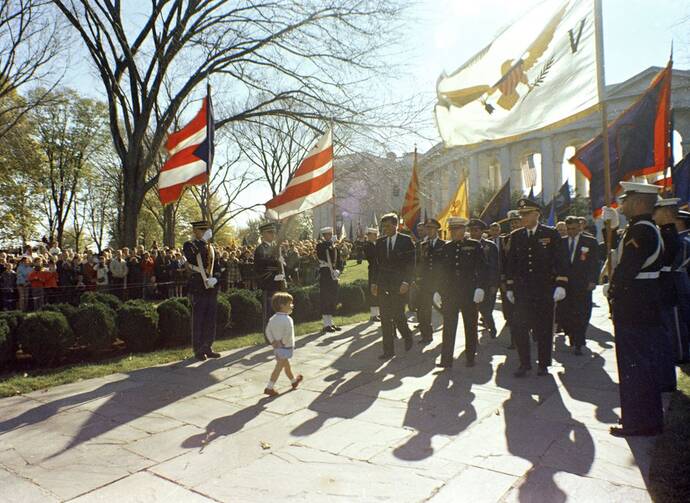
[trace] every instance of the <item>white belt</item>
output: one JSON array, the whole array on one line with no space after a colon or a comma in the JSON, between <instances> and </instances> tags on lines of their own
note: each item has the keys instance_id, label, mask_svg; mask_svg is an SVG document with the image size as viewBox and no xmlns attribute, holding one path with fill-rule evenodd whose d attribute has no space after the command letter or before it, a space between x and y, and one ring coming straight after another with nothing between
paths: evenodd
<instances>
[{"instance_id":1,"label":"white belt","mask_svg":"<svg viewBox=\"0 0 690 503\"><path fill-rule=\"evenodd\" d=\"M661 272L672 272L672 267L670 266L664 266L661 268Z\"/></svg>"},{"instance_id":2,"label":"white belt","mask_svg":"<svg viewBox=\"0 0 690 503\"><path fill-rule=\"evenodd\" d=\"M658 279L661 272L657 271L652 271L650 272L642 272L638 274L635 278L636 279Z\"/></svg>"}]
</instances>

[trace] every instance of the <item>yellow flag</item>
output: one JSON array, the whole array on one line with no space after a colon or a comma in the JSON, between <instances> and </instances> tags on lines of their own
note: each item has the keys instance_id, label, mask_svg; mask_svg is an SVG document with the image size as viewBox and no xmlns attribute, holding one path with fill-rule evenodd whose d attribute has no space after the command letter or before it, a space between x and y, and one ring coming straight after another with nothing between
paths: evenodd
<instances>
[{"instance_id":1,"label":"yellow flag","mask_svg":"<svg viewBox=\"0 0 690 503\"><path fill-rule=\"evenodd\" d=\"M447 221L449 217L454 216L469 218L470 213L469 210L469 203L467 187L467 179L465 178L460 184L456 192L456 193L447 206L439 215L437 219L441 225L441 229L445 231L447 227Z\"/></svg>"}]
</instances>

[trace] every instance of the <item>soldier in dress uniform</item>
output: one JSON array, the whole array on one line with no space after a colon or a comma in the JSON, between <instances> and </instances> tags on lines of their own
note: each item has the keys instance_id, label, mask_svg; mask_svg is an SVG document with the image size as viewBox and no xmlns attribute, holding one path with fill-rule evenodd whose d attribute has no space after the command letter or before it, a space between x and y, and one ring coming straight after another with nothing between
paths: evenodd
<instances>
[{"instance_id":1,"label":"soldier in dress uniform","mask_svg":"<svg viewBox=\"0 0 690 503\"><path fill-rule=\"evenodd\" d=\"M688 275L688 268L690 264L690 212L681 210L677 212L676 223L678 230L681 247L679 254L680 255L676 269L675 281L678 294L678 305L679 323L681 326L680 334L681 338L678 342L675 351L676 362L682 364L690 362L690 278Z\"/></svg>"},{"instance_id":2,"label":"soldier in dress uniform","mask_svg":"<svg viewBox=\"0 0 690 503\"><path fill-rule=\"evenodd\" d=\"M449 217L448 223L451 239L442 249L443 265L442 299L443 325L442 355L438 366L444 368L452 367L458 320L458 312L461 311L464 325L466 366L474 366L477 344L478 305L484 300L486 288L486 276L487 266L485 256L479 241L464 237L468 220L462 217Z\"/></svg>"},{"instance_id":3,"label":"soldier in dress uniform","mask_svg":"<svg viewBox=\"0 0 690 503\"><path fill-rule=\"evenodd\" d=\"M394 356L394 343L396 327L403 337L406 351L410 350L413 344L412 335L407 323L404 308L408 292L414 276L415 247L410 237L397 232L398 222L398 216L394 213L388 213L381 218L382 229L384 234L377 240L375 249L376 263L376 279L371 285L372 295L377 296L379 300L381 316L383 353L378 358L382 360L388 360Z\"/></svg>"},{"instance_id":4,"label":"soldier in dress uniform","mask_svg":"<svg viewBox=\"0 0 690 503\"><path fill-rule=\"evenodd\" d=\"M498 246L492 241L483 237L483 233L487 230L488 227L485 222L478 218L470 219L469 227L470 238L479 241L485 256L487 265L486 278L487 287L484 300L479 306L479 310L484 324L488 330L491 337L495 338L497 334L493 313L498 289L500 283L499 256Z\"/></svg>"},{"instance_id":5,"label":"soldier in dress uniform","mask_svg":"<svg viewBox=\"0 0 690 503\"><path fill-rule=\"evenodd\" d=\"M320 312L321 311L323 326L323 332L334 332L339 331L342 329L334 324L333 317L336 309L339 285L338 282L343 267L339 251L333 242L333 227L325 227L320 229L322 240L317 243L316 248L316 254L319 261Z\"/></svg>"},{"instance_id":6,"label":"soldier in dress uniform","mask_svg":"<svg viewBox=\"0 0 690 503\"><path fill-rule=\"evenodd\" d=\"M211 238L211 231L209 223L204 220L192 222L194 239L184 242L183 251L190 274L188 285L188 292L190 299L192 318L192 346L196 359L202 361L208 358L220 358L220 354L212 350L212 345L215 339L218 284L220 273L217 267L215 250L209 242Z\"/></svg>"},{"instance_id":7,"label":"soldier in dress uniform","mask_svg":"<svg viewBox=\"0 0 690 503\"><path fill-rule=\"evenodd\" d=\"M269 319L273 314L271 303L271 298L275 292L286 289L285 275L284 270L284 261L281 256L279 247L275 241L276 235L276 225L272 222L265 222L258 227L261 234L261 242L256 248L254 252L254 269L258 286L262 291L262 302L263 328L265 329Z\"/></svg>"},{"instance_id":8,"label":"soldier in dress uniform","mask_svg":"<svg viewBox=\"0 0 690 503\"><path fill-rule=\"evenodd\" d=\"M596 286L599 274L598 243L594 237L582 231L582 227L578 217L569 216L565 219L567 234L563 239L564 247L567 251L566 272L568 279L566 290L566 298L559 303L560 321L565 333L569 338L575 355L582 355L582 347L586 345L586 333L592 310L592 292Z\"/></svg>"},{"instance_id":9,"label":"soldier in dress uniform","mask_svg":"<svg viewBox=\"0 0 690 503\"><path fill-rule=\"evenodd\" d=\"M376 277L376 241L378 238L378 229L374 227L366 228L366 239L367 239L363 245L363 253L368 265L368 286L367 297L370 308L370 321L375 322L379 322L381 321L379 308L378 297L371 294L371 286Z\"/></svg>"},{"instance_id":10,"label":"soldier in dress uniform","mask_svg":"<svg viewBox=\"0 0 690 503\"><path fill-rule=\"evenodd\" d=\"M530 331L536 340L538 352L538 375L548 375L548 368L551 364L555 303L564 299L566 295L565 287L569 278L565 275L566 255L560 234L553 228L539 223L540 205L526 197L518 201L518 210L521 216L523 227L511 233L511 242L507 257L507 265L506 297L515 307L511 329L514 334L521 365L514 375L523 378L531 368Z\"/></svg>"},{"instance_id":11,"label":"soldier in dress uniform","mask_svg":"<svg viewBox=\"0 0 690 503\"><path fill-rule=\"evenodd\" d=\"M674 349L684 337L681 333L682 329L679 322L678 307L679 293L676 288L675 278L676 274L675 269L680 265L676 260L680 258L681 244L676 225L679 199L675 198L658 199L655 205L653 219L659 228L663 242L662 258L663 262L659 277L661 310L661 315L664 337L657 346L658 363L656 367L660 373L659 380L662 392L670 392L676 390L676 379Z\"/></svg>"},{"instance_id":12,"label":"soldier in dress uniform","mask_svg":"<svg viewBox=\"0 0 690 503\"><path fill-rule=\"evenodd\" d=\"M615 265L610 282L604 289L610 300L612 309L619 380L619 388L621 408L621 427L614 427L609 430L613 436L647 436L659 434L663 428L663 415L661 393L657 377L655 351L659 340L663 337L660 313L659 275L662 265L662 240L660 232L652 220L652 214L659 186L630 182L621 182L624 193L621 210L628 220L629 224L617 248L614 261ZM614 209L605 207L603 211L603 219L617 228L617 213Z\"/></svg>"},{"instance_id":13,"label":"soldier in dress uniform","mask_svg":"<svg viewBox=\"0 0 690 503\"><path fill-rule=\"evenodd\" d=\"M497 244L499 249L500 290L501 294L502 310L503 315L510 332L511 341L508 349L516 349L514 331L512 327L512 314L514 310L514 305L508 301L506 295L507 291L506 287L507 275L507 256L510 249L511 237L511 233L517 229L521 228L522 224L520 215L517 210L510 210L507 214L507 218L510 227L510 231L500 236Z\"/></svg>"},{"instance_id":14,"label":"soldier in dress uniform","mask_svg":"<svg viewBox=\"0 0 690 503\"><path fill-rule=\"evenodd\" d=\"M416 284L417 292L417 316L421 337L421 344L431 343L433 330L431 321L433 298L434 294L438 291L441 280L441 253L445 243L437 234L442 225L434 218L425 220L424 225L426 237L419 245L416 270L417 274Z\"/></svg>"}]
</instances>

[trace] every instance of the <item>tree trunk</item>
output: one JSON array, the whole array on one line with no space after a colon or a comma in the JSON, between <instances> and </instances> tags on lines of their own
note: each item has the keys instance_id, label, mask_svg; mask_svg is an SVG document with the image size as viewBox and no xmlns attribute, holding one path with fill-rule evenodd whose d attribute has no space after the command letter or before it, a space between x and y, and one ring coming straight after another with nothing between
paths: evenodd
<instances>
[{"instance_id":1,"label":"tree trunk","mask_svg":"<svg viewBox=\"0 0 690 503\"><path fill-rule=\"evenodd\" d=\"M173 204L169 204L164 207L163 217L164 221L163 226L163 244L171 248L175 248L175 228L176 226L174 206Z\"/></svg>"},{"instance_id":2,"label":"tree trunk","mask_svg":"<svg viewBox=\"0 0 690 503\"><path fill-rule=\"evenodd\" d=\"M123 166L124 182L121 233L119 246L134 247L138 244L138 219L143 203L145 192L145 184L144 177L138 174L146 172L143 168L135 166Z\"/></svg>"}]
</instances>

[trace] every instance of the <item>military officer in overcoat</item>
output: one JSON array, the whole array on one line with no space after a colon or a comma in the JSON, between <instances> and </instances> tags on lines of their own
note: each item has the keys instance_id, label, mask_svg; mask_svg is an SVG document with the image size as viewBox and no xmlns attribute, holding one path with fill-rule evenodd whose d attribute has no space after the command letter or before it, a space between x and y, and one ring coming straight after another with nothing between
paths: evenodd
<instances>
[{"instance_id":1,"label":"military officer in overcoat","mask_svg":"<svg viewBox=\"0 0 690 503\"><path fill-rule=\"evenodd\" d=\"M438 366L444 368L452 367L459 312L462 312L465 337L465 348L466 366L474 366L477 344L478 305L483 301L487 285L486 278L487 266L485 256L479 241L464 237L468 220L462 217L449 217L448 223L451 239L442 249L443 277L441 287L443 320L442 345L442 355Z\"/></svg>"},{"instance_id":2,"label":"military officer in overcoat","mask_svg":"<svg viewBox=\"0 0 690 503\"><path fill-rule=\"evenodd\" d=\"M512 314L514 310L514 305L506 299L507 290L506 286L507 276L507 257L510 249L511 237L511 233L517 229L521 228L522 224L519 212L516 210L509 210L506 217L510 227L509 232L501 235L498 240L497 244L499 251L499 273L502 312L510 333L511 342L507 349L516 349L514 335L514 331L512 327Z\"/></svg>"},{"instance_id":3,"label":"military officer in overcoat","mask_svg":"<svg viewBox=\"0 0 690 503\"><path fill-rule=\"evenodd\" d=\"M187 289L190 299L192 319L192 346L196 359L202 361L208 358L220 358L220 354L212 350L212 345L215 339L217 302L219 270L216 263L216 256L213 245L209 242L212 236L210 225L206 220L192 222L194 239L184 242L183 251L190 274Z\"/></svg>"},{"instance_id":4,"label":"military officer in overcoat","mask_svg":"<svg viewBox=\"0 0 690 503\"><path fill-rule=\"evenodd\" d=\"M488 227L485 222L478 218L474 218L469 221L469 228L470 238L479 241L485 254L487 271L486 276L487 287L484 300L479 306L479 310L484 324L492 338L497 337L497 332L493 314L498 288L500 283L499 254L498 246L492 241L483 237L483 233L487 230Z\"/></svg>"},{"instance_id":5,"label":"military officer in overcoat","mask_svg":"<svg viewBox=\"0 0 690 503\"><path fill-rule=\"evenodd\" d=\"M320 312L321 311L323 326L323 332L332 332L341 331L340 327L336 326L333 320L337 303L339 283L339 277L342 272L343 264L340 258L340 252L333 242L333 227L325 227L320 229L322 240L317 243L316 248L316 254L319 261Z\"/></svg>"},{"instance_id":6,"label":"military officer in overcoat","mask_svg":"<svg viewBox=\"0 0 690 503\"><path fill-rule=\"evenodd\" d=\"M652 212L657 198L658 186L632 182L620 182L625 192L621 208L628 221L628 226L615 251L615 264L610 283L604 290L611 302L619 380L619 388L621 408L621 427L613 427L609 430L613 436L648 436L660 433L663 427L663 410L655 356L656 346L662 337L659 275L663 264L662 251L663 247L661 233L652 220ZM617 227L616 210L604 207L603 218L612 222L612 227Z\"/></svg>"},{"instance_id":7,"label":"military officer in overcoat","mask_svg":"<svg viewBox=\"0 0 690 503\"><path fill-rule=\"evenodd\" d=\"M262 291L262 304L263 328L265 329L269 319L274 314L271 305L271 298L275 292L286 289L286 282L284 268L284 261L281 256L279 247L275 241L277 228L273 222L265 222L258 227L261 234L261 242L256 248L254 252L254 270L258 286Z\"/></svg>"},{"instance_id":8,"label":"military officer in overcoat","mask_svg":"<svg viewBox=\"0 0 690 503\"><path fill-rule=\"evenodd\" d=\"M441 226L438 220L432 218L425 221L424 225L426 236L419 246L416 271L417 275L416 283L417 293L417 316L421 337L420 343L425 344L431 343L433 330L431 320L432 312L433 296L439 289L440 283L443 279L442 274L441 252L446 242L438 237L438 232Z\"/></svg>"},{"instance_id":9,"label":"military officer in overcoat","mask_svg":"<svg viewBox=\"0 0 690 503\"><path fill-rule=\"evenodd\" d=\"M548 375L548 368L551 364L555 303L565 299L568 279L565 273L566 254L560 234L554 228L543 225L539 221L541 208L538 203L527 198L519 199L518 205L523 227L511 233L511 243L507 258L506 298L515 306L511 325L520 360L520 366L515 373L515 377L524 377L531 368L530 331L536 340L538 352L538 375Z\"/></svg>"}]
</instances>

